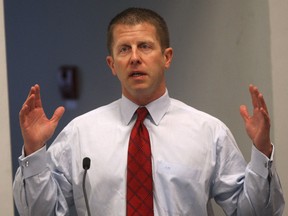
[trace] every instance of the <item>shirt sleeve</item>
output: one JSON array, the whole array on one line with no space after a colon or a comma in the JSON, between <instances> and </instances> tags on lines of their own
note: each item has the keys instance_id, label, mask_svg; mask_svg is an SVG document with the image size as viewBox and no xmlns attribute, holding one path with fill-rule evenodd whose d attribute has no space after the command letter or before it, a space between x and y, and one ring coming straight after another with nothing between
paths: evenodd
<instances>
[{"instance_id":1,"label":"shirt sleeve","mask_svg":"<svg viewBox=\"0 0 288 216\"><path fill-rule=\"evenodd\" d=\"M269 216L282 215L285 203L279 178L276 171L275 164L273 160L274 154L274 147L270 158L269 158L261 152L253 145L251 153L251 161L247 164L241 153L231 132L227 127L222 127L222 128L217 135L216 152L216 162L212 186L212 196L215 200L222 208L227 215L249 216L260 215Z\"/></svg>"},{"instance_id":2,"label":"shirt sleeve","mask_svg":"<svg viewBox=\"0 0 288 216\"><path fill-rule=\"evenodd\" d=\"M251 160L246 168L243 195L244 197L239 200L247 200L239 204L237 215L247 215L243 208L247 208L246 204L250 204L252 215L277 215L281 216L284 209L284 201L283 194L279 178L276 171L275 164L273 160L274 154L274 145L273 150L271 157L269 158L261 152L253 145L252 147Z\"/></svg>"},{"instance_id":3,"label":"shirt sleeve","mask_svg":"<svg viewBox=\"0 0 288 216\"><path fill-rule=\"evenodd\" d=\"M26 157L25 158L23 153L19 158L19 167L16 173L13 186L13 192L15 203L20 215L67 215L69 211L67 202L60 188L59 181L55 181L55 179L47 163L47 158L46 145L40 149L32 154ZM67 183L67 180L63 179L61 180Z\"/></svg>"},{"instance_id":4,"label":"shirt sleeve","mask_svg":"<svg viewBox=\"0 0 288 216\"><path fill-rule=\"evenodd\" d=\"M282 215L284 207L284 199L280 183L273 160L274 154L274 145L271 158L269 158L260 152L256 147L252 146L251 159L249 164L247 165L230 131L227 130L221 134L217 146L217 158L215 176L213 184L212 195L217 203L220 205L227 215L240 216L269 215Z\"/></svg>"}]
</instances>

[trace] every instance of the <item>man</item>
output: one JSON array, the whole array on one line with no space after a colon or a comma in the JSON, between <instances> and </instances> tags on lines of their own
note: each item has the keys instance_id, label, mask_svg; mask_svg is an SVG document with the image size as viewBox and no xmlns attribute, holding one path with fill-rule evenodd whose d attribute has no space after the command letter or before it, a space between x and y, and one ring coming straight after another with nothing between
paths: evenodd
<instances>
[{"instance_id":1,"label":"man","mask_svg":"<svg viewBox=\"0 0 288 216\"><path fill-rule=\"evenodd\" d=\"M83 178L82 158L87 157L91 158L91 165L86 182L89 203L93 215L213 215L210 200L214 198L227 215L282 215L284 202L280 183L272 161L274 148L270 140L270 121L268 111L262 95L254 85L249 87L254 109L252 117L248 113L246 106L241 106L240 112L244 120L247 132L253 143L251 161L247 166L229 129L220 121L179 101L169 97L165 81L165 71L169 68L173 55L173 50L169 45L168 30L164 19L149 9L129 8L116 16L110 23L107 36L109 54L107 62L113 73L120 81L122 89L122 98L106 106L98 108L75 119L65 127L47 151L45 145L53 133L64 111L63 107L57 108L51 119L47 119L41 104L40 89L38 85L33 86L19 114L24 146L22 155L19 159L20 166L16 174L14 185L14 196L16 205L21 215L68 215L70 207L75 207L79 215L85 215L87 211L82 188ZM143 163L137 168L142 177L131 176L131 163ZM149 113L145 119L138 120L142 115L137 107L146 107ZM130 192L132 187L129 181L135 177L137 186L137 192ZM131 160L133 144L138 151ZM141 131L133 132L137 124ZM148 161L138 162L139 157ZM136 155L143 151L146 156ZM130 202L135 199L136 204Z\"/></svg>"}]
</instances>

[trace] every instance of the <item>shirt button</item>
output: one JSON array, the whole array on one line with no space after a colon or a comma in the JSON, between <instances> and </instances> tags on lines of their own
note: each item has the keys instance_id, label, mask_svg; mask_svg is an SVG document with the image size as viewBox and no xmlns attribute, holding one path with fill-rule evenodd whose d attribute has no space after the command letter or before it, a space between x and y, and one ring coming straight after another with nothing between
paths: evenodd
<instances>
[{"instance_id":1,"label":"shirt button","mask_svg":"<svg viewBox=\"0 0 288 216\"><path fill-rule=\"evenodd\" d=\"M25 166L28 167L29 165L29 161L25 161Z\"/></svg>"},{"instance_id":2,"label":"shirt button","mask_svg":"<svg viewBox=\"0 0 288 216\"><path fill-rule=\"evenodd\" d=\"M269 161L268 163L268 167L271 168L272 166L272 161Z\"/></svg>"}]
</instances>

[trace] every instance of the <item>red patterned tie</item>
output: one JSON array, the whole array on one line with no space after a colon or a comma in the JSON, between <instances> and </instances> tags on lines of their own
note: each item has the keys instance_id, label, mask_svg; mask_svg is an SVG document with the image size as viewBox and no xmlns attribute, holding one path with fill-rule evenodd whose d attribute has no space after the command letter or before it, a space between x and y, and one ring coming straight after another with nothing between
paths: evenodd
<instances>
[{"instance_id":1,"label":"red patterned tie","mask_svg":"<svg viewBox=\"0 0 288 216\"><path fill-rule=\"evenodd\" d=\"M128 154L127 182L127 216L153 216L153 182L152 175L151 152L149 134L147 129L143 123L148 113L147 109L145 107L137 108L137 120L133 128L130 136Z\"/></svg>"}]
</instances>

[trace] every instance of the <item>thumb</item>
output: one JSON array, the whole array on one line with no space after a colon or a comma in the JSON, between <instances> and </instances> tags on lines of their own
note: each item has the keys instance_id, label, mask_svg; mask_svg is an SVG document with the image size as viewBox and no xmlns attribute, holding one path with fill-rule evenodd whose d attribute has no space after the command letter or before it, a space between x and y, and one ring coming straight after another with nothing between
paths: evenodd
<instances>
[{"instance_id":1,"label":"thumb","mask_svg":"<svg viewBox=\"0 0 288 216\"><path fill-rule=\"evenodd\" d=\"M241 105L240 108L240 114L245 122L248 120L249 116L248 110L246 106L245 105Z\"/></svg>"},{"instance_id":2,"label":"thumb","mask_svg":"<svg viewBox=\"0 0 288 216\"><path fill-rule=\"evenodd\" d=\"M63 115L65 111L65 108L62 106L61 106L57 108L54 113L51 119L51 121L57 124L58 124L59 121Z\"/></svg>"}]
</instances>

